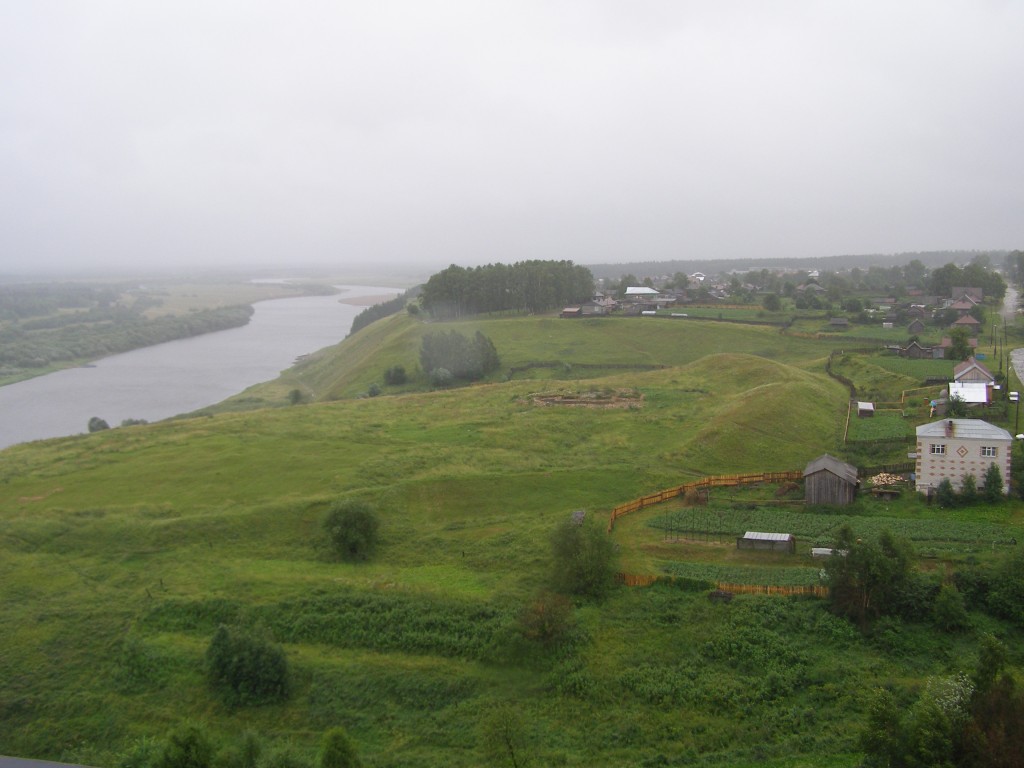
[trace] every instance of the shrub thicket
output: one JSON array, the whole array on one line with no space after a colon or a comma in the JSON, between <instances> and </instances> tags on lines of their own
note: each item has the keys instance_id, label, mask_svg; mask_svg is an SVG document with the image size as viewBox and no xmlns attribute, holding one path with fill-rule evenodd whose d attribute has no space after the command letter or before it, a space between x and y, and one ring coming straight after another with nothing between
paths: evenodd
<instances>
[{"instance_id":1,"label":"shrub thicket","mask_svg":"<svg viewBox=\"0 0 1024 768\"><path fill-rule=\"evenodd\" d=\"M287 661L282 648L257 635L238 629L230 629L223 625L218 628L206 652L207 676L211 687L231 706L276 702L286 699L289 694L289 677Z\"/></svg>"}]
</instances>

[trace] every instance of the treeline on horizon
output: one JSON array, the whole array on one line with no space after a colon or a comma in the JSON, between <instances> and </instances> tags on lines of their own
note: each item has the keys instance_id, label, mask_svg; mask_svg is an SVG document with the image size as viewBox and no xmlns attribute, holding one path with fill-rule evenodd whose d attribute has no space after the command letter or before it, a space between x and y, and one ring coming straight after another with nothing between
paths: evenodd
<instances>
[{"instance_id":1,"label":"treeline on horizon","mask_svg":"<svg viewBox=\"0 0 1024 768\"><path fill-rule=\"evenodd\" d=\"M890 267L894 264L916 260L927 266L938 267L948 263L966 264L980 256L987 256L994 264L1003 261L1011 251L1004 250L945 250L943 251L905 252L890 254L839 255L824 257L705 259L629 262L588 265L595 278L616 280L623 274L630 272L644 276L668 276L678 272L714 274L756 270L817 270L840 271L856 268L865 269L874 266Z\"/></svg>"},{"instance_id":2,"label":"treeline on horizon","mask_svg":"<svg viewBox=\"0 0 1024 768\"><path fill-rule=\"evenodd\" d=\"M591 299L594 289L594 277L588 268L575 265L571 260L555 261L530 260L507 265L499 263L470 268L453 265L431 276L422 288L421 303L424 309L437 319L451 319L473 314L496 312L540 312Z\"/></svg>"}]
</instances>

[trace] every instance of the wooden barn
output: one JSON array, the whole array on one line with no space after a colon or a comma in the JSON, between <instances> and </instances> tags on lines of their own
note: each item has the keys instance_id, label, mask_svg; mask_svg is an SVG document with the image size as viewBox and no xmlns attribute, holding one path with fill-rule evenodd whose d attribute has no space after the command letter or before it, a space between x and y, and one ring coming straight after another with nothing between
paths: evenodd
<instances>
[{"instance_id":1,"label":"wooden barn","mask_svg":"<svg viewBox=\"0 0 1024 768\"><path fill-rule=\"evenodd\" d=\"M856 467L825 454L809 463L803 473L805 485L805 503L810 504L822 504L843 505L854 502L858 483Z\"/></svg>"},{"instance_id":2,"label":"wooden barn","mask_svg":"<svg viewBox=\"0 0 1024 768\"><path fill-rule=\"evenodd\" d=\"M748 531L741 537L736 537L737 549L744 549L768 551L795 554L796 548L796 540L792 534Z\"/></svg>"}]
</instances>

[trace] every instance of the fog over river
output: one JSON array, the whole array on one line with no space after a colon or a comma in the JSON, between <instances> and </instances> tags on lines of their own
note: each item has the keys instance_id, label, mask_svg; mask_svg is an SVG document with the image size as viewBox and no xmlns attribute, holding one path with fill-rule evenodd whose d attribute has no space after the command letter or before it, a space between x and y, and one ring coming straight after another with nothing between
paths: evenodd
<instances>
[{"instance_id":1,"label":"fog over river","mask_svg":"<svg viewBox=\"0 0 1024 768\"><path fill-rule=\"evenodd\" d=\"M147 347L95 361L91 366L67 369L0 388L0 448L27 441L86 432L89 419L96 415L114 427L126 419L156 421L215 404L257 383L273 379L300 356L337 343L349 333L353 319L365 308L365 304L344 303L366 297L388 298L402 292L397 288L343 285L340 295L278 299L255 303L255 312L247 326Z\"/></svg>"}]
</instances>

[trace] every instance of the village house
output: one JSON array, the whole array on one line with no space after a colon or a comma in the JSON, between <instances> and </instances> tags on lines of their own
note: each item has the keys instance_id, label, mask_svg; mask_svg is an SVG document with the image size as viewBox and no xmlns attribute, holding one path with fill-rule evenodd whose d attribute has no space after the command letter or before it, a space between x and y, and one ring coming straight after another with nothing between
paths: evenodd
<instances>
[{"instance_id":1,"label":"village house","mask_svg":"<svg viewBox=\"0 0 1024 768\"><path fill-rule=\"evenodd\" d=\"M949 479L954 489L959 491L967 475L973 476L980 487L991 464L995 464L999 469L1003 482L1004 493L1009 493L1012 438L1009 432L979 419L945 419L920 426L916 429L916 490L922 493L932 493L944 479Z\"/></svg>"},{"instance_id":2,"label":"village house","mask_svg":"<svg viewBox=\"0 0 1024 768\"><path fill-rule=\"evenodd\" d=\"M962 315L949 327L954 328L958 328L963 327L967 328L969 333L976 334L980 328L981 324L977 319L970 315Z\"/></svg>"},{"instance_id":3,"label":"village house","mask_svg":"<svg viewBox=\"0 0 1024 768\"><path fill-rule=\"evenodd\" d=\"M953 378L955 382L981 382L990 386L995 383L995 377L983 364L979 362L972 356L954 367Z\"/></svg>"},{"instance_id":4,"label":"village house","mask_svg":"<svg viewBox=\"0 0 1024 768\"><path fill-rule=\"evenodd\" d=\"M853 502L856 496L858 481L857 467L841 461L825 453L808 464L803 473L805 488L805 503L810 504L820 504L843 505Z\"/></svg>"},{"instance_id":5,"label":"village house","mask_svg":"<svg viewBox=\"0 0 1024 768\"><path fill-rule=\"evenodd\" d=\"M898 356L910 359L944 359L944 349L940 347L923 346L916 341L912 341L906 347L898 349Z\"/></svg>"}]
</instances>

